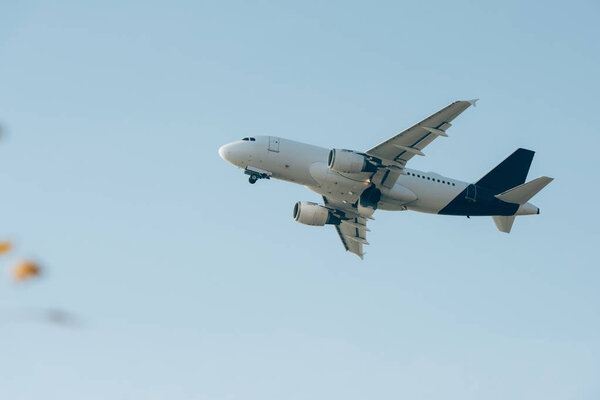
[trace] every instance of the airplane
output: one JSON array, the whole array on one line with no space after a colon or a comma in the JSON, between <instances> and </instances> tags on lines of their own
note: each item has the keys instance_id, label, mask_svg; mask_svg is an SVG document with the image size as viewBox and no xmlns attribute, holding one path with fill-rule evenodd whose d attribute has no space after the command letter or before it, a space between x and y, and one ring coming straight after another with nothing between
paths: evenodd
<instances>
[{"instance_id":1,"label":"airplane","mask_svg":"<svg viewBox=\"0 0 600 400\"><path fill-rule=\"evenodd\" d=\"M302 185L322 196L323 204L304 201L296 202L293 208L293 219L299 223L315 226L333 225L345 250L364 258L363 246L367 244L367 220L372 220L375 210L403 211L408 210L434 214L464 216L491 216L499 232L509 233L516 216L539 214L540 209L528 201L554 179L544 176L525 182L535 151L519 148L475 183L465 182L433 172L426 172L407 168L406 164L415 156L424 156L423 149L438 137L447 137L447 131L454 119L479 99L465 101L456 101L418 123L365 152L335 148L329 149L272 136L247 137L220 147L218 151L221 158L244 170L252 185L260 179L277 179Z\"/></svg>"}]
</instances>

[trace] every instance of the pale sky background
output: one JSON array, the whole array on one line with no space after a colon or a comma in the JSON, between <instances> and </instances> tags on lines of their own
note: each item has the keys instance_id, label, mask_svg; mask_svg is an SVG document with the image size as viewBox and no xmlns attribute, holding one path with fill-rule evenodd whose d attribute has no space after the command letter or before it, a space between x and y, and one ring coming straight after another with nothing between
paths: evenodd
<instances>
[{"instance_id":1,"label":"pale sky background","mask_svg":"<svg viewBox=\"0 0 600 400\"><path fill-rule=\"evenodd\" d=\"M0 141L0 237L16 241L16 251L0 260L0 399L259 399L600 399L600 297L598 187L600 33L598 1L542 2L280 2L258 1L230 2L16 1L0 1L0 121L7 131ZM344 251L333 228L306 227L291 220L293 204L298 200L319 201L319 196L302 187L276 181L248 184L243 172L219 159L218 146L251 134L274 135L320 145L366 150L457 99L482 99L455 121L450 133L427 148L427 156L411 160L410 166L466 180L476 180L519 146L537 151L528 178L547 175L557 179L533 200L543 214L518 218L510 235L498 232L491 219L376 212L365 260ZM4 316L42 307L64 309L80 317L80 324L71 328ZM7 277L12 261L33 256L47 268L44 279L16 288Z\"/></svg>"}]
</instances>

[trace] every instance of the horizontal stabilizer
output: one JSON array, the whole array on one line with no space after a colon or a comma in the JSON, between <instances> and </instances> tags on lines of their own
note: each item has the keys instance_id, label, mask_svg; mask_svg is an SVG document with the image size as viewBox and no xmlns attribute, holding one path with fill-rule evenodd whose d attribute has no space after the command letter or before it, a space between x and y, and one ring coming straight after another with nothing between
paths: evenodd
<instances>
[{"instance_id":1,"label":"horizontal stabilizer","mask_svg":"<svg viewBox=\"0 0 600 400\"><path fill-rule=\"evenodd\" d=\"M503 201L523 205L554 179L543 176L508 190L495 196L497 198Z\"/></svg>"},{"instance_id":2,"label":"horizontal stabilizer","mask_svg":"<svg viewBox=\"0 0 600 400\"><path fill-rule=\"evenodd\" d=\"M506 233L510 233L513 224L515 219L515 216L494 216L492 217L499 231Z\"/></svg>"}]
</instances>

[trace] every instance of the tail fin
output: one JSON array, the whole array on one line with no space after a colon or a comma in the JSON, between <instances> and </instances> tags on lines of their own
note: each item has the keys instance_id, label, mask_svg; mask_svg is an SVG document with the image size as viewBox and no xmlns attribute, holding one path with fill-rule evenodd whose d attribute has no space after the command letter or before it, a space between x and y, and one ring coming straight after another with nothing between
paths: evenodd
<instances>
[{"instance_id":1,"label":"tail fin","mask_svg":"<svg viewBox=\"0 0 600 400\"><path fill-rule=\"evenodd\" d=\"M513 224L515 219L515 216L494 216L492 217L499 231L507 233L510 233Z\"/></svg>"},{"instance_id":2,"label":"tail fin","mask_svg":"<svg viewBox=\"0 0 600 400\"><path fill-rule=\"evenodd\" d=\"M478 181L477 185L490 189L495 194L499 194L524 183L525 181L535 152L530 150L519 148L492 170Z\"/></svg>"},{"instance_id":3,"label":"tail fin","mask_svg":"<svg viewBox=\"0 0 600 400\"><path fill-rule=\"evenodd\" d=\"M506 202L520 204L520 205L524 204L554 179L543 176L521 185L515 187L504 192L496 195L495 197L501 200Z\"/></svg>"}]
</instances>

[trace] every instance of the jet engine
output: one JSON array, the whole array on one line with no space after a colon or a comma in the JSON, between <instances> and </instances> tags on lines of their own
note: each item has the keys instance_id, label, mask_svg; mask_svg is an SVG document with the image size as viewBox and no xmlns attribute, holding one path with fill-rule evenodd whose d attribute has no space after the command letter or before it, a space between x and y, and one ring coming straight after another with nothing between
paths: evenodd
<instances>
[{"instance_id":1,"label":"jet engine","mask_svg":"<svg viewBox=\"0 0 600 400\"><path fill-rule=\"evenodd\" d=\"M298 202L294 205L293 214L294 220L300 223L313 226L323 226L326 224L335 224L340 223L340 219L331 214L330 210L323 206L312 202Z\"/></svg>"},{"instance_id":2,"label":"jet engine","mask_svg":"<svg viewBox=\"0 0 600 400\"><path fill-rule=\"evenodd\" d=\"M350 173L371 172L375 172L377 169L376 165L371 162L365 156L349 150L335 149L331 149L328 155L328 167L337 172Z\"/></svg>"}]
</instances>

